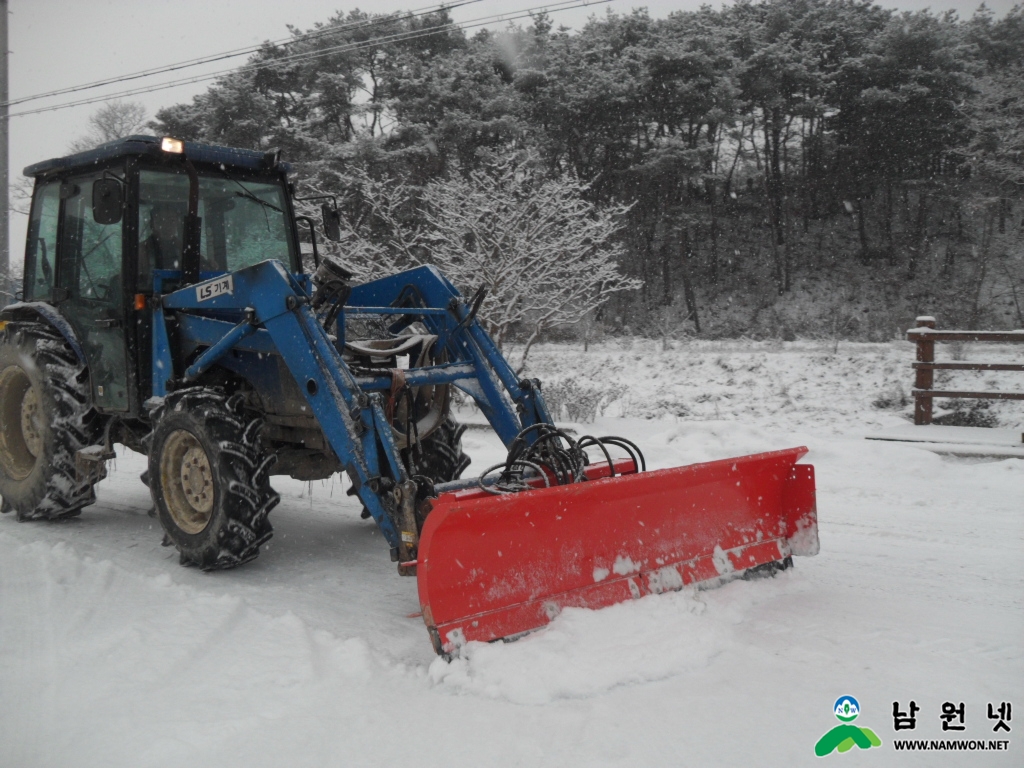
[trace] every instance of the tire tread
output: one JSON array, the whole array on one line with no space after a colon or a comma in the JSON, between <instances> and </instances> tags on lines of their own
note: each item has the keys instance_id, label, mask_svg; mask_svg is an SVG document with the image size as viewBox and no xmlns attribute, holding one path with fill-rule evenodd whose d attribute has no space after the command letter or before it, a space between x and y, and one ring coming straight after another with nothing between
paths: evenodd
<instances>
[{"instance_id":1,"label":"tire tread","mask_svg":"<svg viewBox=\"0 0 1024 768\"><path fill-rule=\"evenodd\" d=\"M102 438L105 418L91 405L90 383L88 369L61 334L47 323L24 320L9 320L3 331L2 341L31 351L32 356L43 375L45 394L52 397L54 417L49 427L54 439L53 452L49 462L50 472L45 476L41 496L31 509L14 505L4 498L4 511L16 510L19 520L62 519L80 514L81 509L95 502L94 480L80 481L77 477L74 456L77 451L94 444Z\"/></svg>"},{"instance_id":2,"label":"tire tread","mask_svg":"<svg viewBox=\"0 0 1024 768\"><path fill-rule=\"evenodd\" d=\"M149 446L163 416L172 412L192 413L204 425L210 439L218 448L216 456L209 457L221 488L224 523L216 533L216 542L201 547L191 548L175 537L175 531L167 530L168 535L178 548L182 565L195 565L204 570L222 570L244 564L258 556L260 547L272 537L273 530L268 518L269 513L281 500L268 483L268 470L276 459L275 454L266 455L259 438L263 423L262 417L242 410L240 398L228 398L219 390L198 387L171 393L153 414L154 431L147 440ZM155 458L151 456L150 477L159 476L159 470L154 467ZM154 481L151 485L156 503L157 493Z\"/></svg>"}]
</instances>

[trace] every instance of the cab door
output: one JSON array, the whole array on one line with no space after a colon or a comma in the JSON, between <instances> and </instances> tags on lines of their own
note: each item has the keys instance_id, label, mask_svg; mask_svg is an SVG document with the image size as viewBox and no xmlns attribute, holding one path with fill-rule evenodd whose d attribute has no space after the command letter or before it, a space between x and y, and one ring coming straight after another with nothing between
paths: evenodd
<instances>
[{"instance_id":1,"label":"cab door","mask_svg":"<svg viewBox=\"0 0 1024 768\"><path fill-rule=\"evenodd\" d=\"M71 322L82 344L90 368L93 403L103 411L127 411L129 406L128 385L123 268L123 228L126 217L113 224L97 224L92 211L93 184L105 174L99 172L65 180L61 187L62 206L58 279L61 314Z\"/></svg>"}]
</instances>

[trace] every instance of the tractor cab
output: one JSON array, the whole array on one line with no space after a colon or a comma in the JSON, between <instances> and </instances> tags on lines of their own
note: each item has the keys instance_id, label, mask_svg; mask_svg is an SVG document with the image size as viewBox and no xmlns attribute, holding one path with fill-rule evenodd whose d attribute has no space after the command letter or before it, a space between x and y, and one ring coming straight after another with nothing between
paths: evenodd
<instances>
[{"instance_id":1,"label":"tractor cab","mask_svg":"<svg viewBox=\"0 0 1024 768\"><path fill-rule=\"evenodd\" d=\"M24 274L24 301L50 303L73 329L92 371L93 402L100 412L137 415L151 391L149 314L145 310L154 289L154 274L181 273L180 285L198 281L203 276L234 271L271 259L280 260L291 273L301 272L300 252L287 181L288 165L279 161L275 152L265 153L135 135L77 154L31 165L24 172L36 180L30 217Z\"/></svg>"}]
</instances>

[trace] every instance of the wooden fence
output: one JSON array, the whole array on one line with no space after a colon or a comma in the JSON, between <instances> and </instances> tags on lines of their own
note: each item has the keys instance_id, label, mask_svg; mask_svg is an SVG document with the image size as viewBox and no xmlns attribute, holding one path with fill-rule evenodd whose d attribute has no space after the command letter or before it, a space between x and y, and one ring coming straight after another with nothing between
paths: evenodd
<instances>
[{"instance_id":1,"label":"wooden fence","mask_svg":"<svg viewBox=\"0 0 1024 768\"><path fill-rule=\"evenodd\" d=\"M916 374L913 394L915 401L914 421L916 425L932 424L933 398L947 398L1024 400L1024 392L963 391L934 389L934 370L1005 371L1024 372L1024 364L967 362L935 362L935 343L940 342L1024 343L1024 330L1004 332L936 330L934 317L917 317L916 328L908 330L907 339L917 343L916 360L913 364Z\"/></svg>"}]
</instances>

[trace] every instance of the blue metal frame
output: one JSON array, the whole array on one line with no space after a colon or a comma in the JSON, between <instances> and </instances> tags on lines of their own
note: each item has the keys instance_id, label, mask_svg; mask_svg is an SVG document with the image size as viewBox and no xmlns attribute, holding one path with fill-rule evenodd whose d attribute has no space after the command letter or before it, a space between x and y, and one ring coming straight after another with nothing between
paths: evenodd
<instances>
[{"instance_id":1,"label":"blue metal frame","mask_svg":"<svg viewBox=\"0 0 1024 768\"><path fill-rule=\"evenodd\" d=\"M289 274L282 262L271 260L231 273L231 290L205 299L210 287L224 282L224 273L203 273L201 282L161 295L166 284L181 281L181 272L158 270L154 274L152 373L153 397L164 397L172 385L195 379L231 350L258 353L274 366L272 355L280 355L306 398L329 443L352 480L357 493L392 547L401 547L400 521L394 505L386 502L384 496L392 487L408 487L408 479L378 392L391 388L390 376L354 376L308 303L311 299L309 277ZM538 387L519 379L480 324L468 316L469 310L457 289L433 267L423 267L354 287L342 316L372 313L414 318L439 337L433 356L447 362L405 371L406 382L414 386L452 383L472 396L506 446L527 426L540 422L551 422ZM178 342L192 349L206 348L180 376L174 377L175 356L167 326L170 314L176 320ZM414 301L416 306L389 306Z\"/></svg>"}]
</instances>

